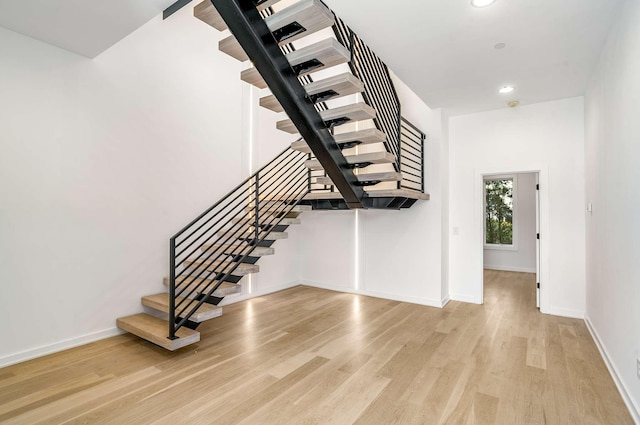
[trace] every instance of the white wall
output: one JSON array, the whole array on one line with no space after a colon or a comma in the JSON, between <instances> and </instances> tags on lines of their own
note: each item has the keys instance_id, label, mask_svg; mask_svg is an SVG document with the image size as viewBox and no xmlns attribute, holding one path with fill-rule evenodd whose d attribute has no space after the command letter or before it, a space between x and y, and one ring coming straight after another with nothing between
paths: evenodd
<instances>
[{"instance_id":1,"label":"white wall","mask_svg":"<svg viewBox=\"0 0 640 425\"><path fill-rule=\"evenodd\" d=\"M484 248L484 268L489 269L532 273L536 273L536 189L536 173L531 173L516 174L516 201L514 218L516 227L514 248Z\"/></svg>"},{"instance_id":2,"label":"white wall","mask_svg":"<svg viewBox=\"0 0 640 425\"><path fill-rule=\"evenodd\" d=\"M301 246L301 278L304 283L316 286L435 306L442 306L443 299L442 254L443 235L442 230L443 212L442 180L443 146L442 117L440 111L431 111L401 80L395 79L396 88L402 103L404 116L428 134L425 155L425 190L432 196L430 201L418 201L412 208L399 211L387 210L368 210L356 211L316 212L304 217Z\"/></svg>"},{"instance_id":3,"label":"white wall","mask_svg":"<svg viewBox=\"0 0 640 425\"><path fill-rule=\"evenodd\" d=\"M573 98L521 107L450 118L450 224L451 228L449 285L452 299L482 303L483 224L482 175L531 171L540 171L541 199L541 260L542 312L577 317L584 315L585 268L584 253L584 141L583 98Z\"/></svg>"},{"instance_id":4,"label":"white wall","mask_svg":"<svg viewBox=\"0 0 640 425\"><path fill-rule=\"evenodd\" d=\"M636 421L640 424L640 380L636 375L636 358L640 357L640 221L637 214L640 209L640 169L638 165L640 156L640 123L638 119L638 108L640 98L640 2L632 0L626 2L618 20L614 24L586 95L586 200L593 203L593 214L586 214L587 260L587 301L586 308L587 320L619 385L635 416Z\"/></svg>"},{"instance_id":5,"label":"white wall","mask_svg":"<svg viewBox=\"0 0 640 425\"><path fill-rule=\"evenodd\" d=\"M0 365L9 363L116 333L115 318L141 311L140 296L163 291L162 279L168 272L168 238L248 175L247 154L251 141L242 130L247 123L243 113L243 90L239 75L243 65L216 50L221 34L192 16L192 7L187 7L166 21L156 18L92 61L0 28L0 182L0 280L3 290L0 300L0 321L5 324L0 352ZM264 268L280 270L260 277L259 292L268 292L296 279L298 274L290 254L266 259ZM295 254L296 238L276 243L276 250Z\"/></svg>"}]
</instances>

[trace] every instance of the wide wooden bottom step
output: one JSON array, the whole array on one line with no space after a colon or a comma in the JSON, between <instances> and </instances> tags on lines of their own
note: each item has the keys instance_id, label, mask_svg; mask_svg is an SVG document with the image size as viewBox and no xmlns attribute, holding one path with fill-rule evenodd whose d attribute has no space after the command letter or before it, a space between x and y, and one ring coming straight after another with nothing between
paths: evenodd
<instances>
[{"instance_id":1,"label":"wide wooden bottom step","mask_svg":"<svg viewBox=\"0 0 640 425\"><path fill-rule=\"evenodd\" d=\"M142 303L143 305L168 314L170 310L170 298L168 293L162 293L143 297L142 298ZM205 303L199 307L193 315L189 317L189 320L193 322L200 323L222 315L222 307L220 307ZM176 297L176 307L178 311L180 311L185 308L187 312L191 311L193 307L188 307L189 301L182 297Z\"/></svg>"},{"instance_id":2,"label":"wide wooden bottom step","mask_svg":"<svg viewBox=\"0 0 640 425\"><path fill-rule=\"evenodd\" d=\"M150 315L142 313L117 319L117 327L155 344L168 350L174 351L200 341L200 332L183 327L178 330L176 334L178 338L174 340L168 339L169 327L168 322Z\"/></svg>"}]
</instances>

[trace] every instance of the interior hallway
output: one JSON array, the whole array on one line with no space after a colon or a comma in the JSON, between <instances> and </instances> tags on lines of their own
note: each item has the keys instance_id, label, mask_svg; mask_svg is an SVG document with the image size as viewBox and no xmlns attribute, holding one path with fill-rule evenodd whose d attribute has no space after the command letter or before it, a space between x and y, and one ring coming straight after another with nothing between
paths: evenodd
<instances>
[{"instance_id":1,"label":"interior hallway","mask_svg":"<svg viewBox=\"0 0 640 425\"><path fill-rule=\"evenodd\" d=\"M49 424L72 423L109 424L353 424L371 425L406 424L557 424L624 425L633 423L583 321L542 315L535 308L534 274L485 271L485 306L452 302L442 309L305 287L299 287L225 307L223 316L201 326L203 341L173 354L130 335L123 335L0 370L0 424Z\"/></svg>"}]
</instances>

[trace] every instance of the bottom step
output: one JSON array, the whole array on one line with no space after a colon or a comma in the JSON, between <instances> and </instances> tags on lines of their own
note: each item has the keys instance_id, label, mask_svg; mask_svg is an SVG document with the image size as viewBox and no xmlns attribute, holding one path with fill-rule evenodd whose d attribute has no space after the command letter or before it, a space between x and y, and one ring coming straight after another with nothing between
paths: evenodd
<instances>
[{"instance_id":1,"label":"bottom step","mask_svg":"<svg viewBox=\"0 0 640 425\"><path fill-rule=\"evenodd\" d=\"M183 327L176 332L177 339L173 340L168 339L168 322L150 315L143 313L117 319L117 327L164 348L171 351L179 349L183 347L200 341L200 333L196 331Z\"/></svg>"}]
</instances>

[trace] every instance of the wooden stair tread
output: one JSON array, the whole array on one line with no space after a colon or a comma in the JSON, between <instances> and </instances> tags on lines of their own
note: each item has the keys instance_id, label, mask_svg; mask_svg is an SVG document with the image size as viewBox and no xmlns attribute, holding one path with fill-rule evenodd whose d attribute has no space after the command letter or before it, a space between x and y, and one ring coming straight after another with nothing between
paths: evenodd
<instances>
[{"instance_id":1,"label":"wooden stair tread","mask_svg":"<svg viewBox=\"0 0 640 425\"><path fill-rule=\"evenodd\" d=\"M421 200L429 200L430 198L429 194L407 189L386 189L384 190L367 188L365 187L366 196L370 198L391 197L398 197ZM305 196L304 200L340 199L343 199L342 195L338 192L311 192Z\"/></svg>"},{"instance_id":2,"label":"wooden stair tread","mask_svg":"<svg viewBox=\"0 0 640 425\"><path fill-rule=\"evenodd\" d=\"M265 213L273 214L282 213L285 209L283 205L275 205L267 203L267 205L259 206L260 212ZM305 212L312 211L311 207L307 205L297 205L289 210L290 207L286 207L286 212L297 213L301 213ZM245 210L250 213L254 211L254 208L249 207Z\"/></svg>"},{"instance_id":3,"label":"wooden stair tread","mask_svg":"<svg viewBox=\"0 0 640 425\"><path fill-rule=\"evenodd\" d=\"M254 86L260 89L264 89L268 88L268 86L255 67L250 68L246 69L241 72L241 80Z\"/></svg>"},{"instance_id":4,"label":"wooden stair tread","mask_svg":"<svg viewBox=\"0 0 640 425\"><path fill-rule=\"evenodd\" d=\"M307 194L304 199L307 200L324 200L343 199L343 197L341 193L336 191L337 192L312 192Z\"/></svg>"},{"instance_id":5,"label":"wooden stair tread","mask_svg":"<svg viewBox=\"0 0 640 425\"><path fill-rule=\"evenodd\" d=\"M308 96L314 96L331 90L336 93L330 99L335 99L364 91L364 84L351 73L345 73L312 82L304 86ZM260 106L275 112L283 112L284 110L274 95L271 95L260 98Z\"/></svg>"},{"instance_id":6,"label":"wooden stair tread","mask_svg":"<svg viewBox=\"0 0 640 425\"><path fill-rule=\"evenodd\" d=\"M235 244L204 244L201 248L202 251L215 251L222 250L225 254L236 255L244 255L249 252L251 252L250 256L257 257L266 256L275 254L275 249L271 247L254 247L249 245Z\"/></svg>"},{"instance_id":7,"label":"wooden stair tread","mask_svg":"<svg viewBox=\"0 0 640 425\"><path fill-rule=\"evenodd\" d=\"M338 134L334 135L334 139L339 146L346 143L361 142L361 144L370 144L383 142L387 139L385 133L375 128L366 129L357 131ZM291 148L298 151L306 153L311 153L311 150L304 139L291 143Z\"/></svg>"},{"instance_id":8,"label":"wooden stair tread","mask_svg":"<svg viewBox=\"0 0 640 425\"><path fill-rule=\"evenodd\" d=\"M194 297L201 293L208 293L209 289L214 287L219 281L188 276L182 276L176 278L177 288L185 295L194 291L193 297ZM212 295L218 297L223 297L241 292L241 287L240 285L228 282L222 282ZM165 277L163 280L164 285L168 287L170 286L170 281L169 277Z\"/></svg>"},{"instance_id":9,"label":"wooden stair tread","mask_svg":"<svg viewBox=\"0 0 640 425\"><path fill-rule=\"evenodd\" d=\"M395 172L378 172L376 173L363 173L356 175L358 181L363 182L378 181L382 182L397 181L402 181L402 174ZM319 177L315 180L317 184L330 185L334 185L330 177Z\"/></svg>"},{"instance_id":10,"label":"wooden stair tread","mask_svg":"<svg viewBox=\"0 0 640 425\"><path fill-rule=\"evenodd\" d=\"M429 200L430 198L429 194L424 193L417 191L406 189L387 189L383 190L377 189L368 190L365 187L365 191L368 197L374 198L377 197L401 197L420 200Z\"/></svg>"},{"instance_id":11,"label":"wooden stair tread","mask_svg":"<svg viewBox=\"0 0 640 425\"><path fill-rule=\"evenodd\" d=\"M260 98L259 103L260 106L266 109L268 109L274 112L281 113L279 112L284 112L284 109L274 95L271 95Z\"/></svg>"},{"instance_id":12,"label":"wooden stair tread","mask_svg":"<svg viewBox=\"0 0 640 425\"><path fill-rule=\"evenodd\" d=\"M349 62L350 58L350 54L348 50L334 38L328 38L287 54L285 56L288 60L291 66L300 65L315 59L319 60L321 65L315 68L302 71L298 76L302 76L313 72L340 64ZM241 72L241 80L262 89L267 88L266 84L255 67L253 67Z\"/></svg>"},{"instance_id":13,"label":"wooden stair tread","mask_svg":"<svg viewBox=\"0 0 640 425\"><path fill-rule=\"evenodd\" d=\"M386 141L386 137L385 133L375 128L369 128L362 130L356 131L343 133L334 135L334 140L335 138L337 144L351 143L352 142L359 141L363 144L367 144L378 143Z\"/></svg>"},{"instance_id":14,"label":"wooden stair tread","mask_svg":"<svg viewBox=\"0 0 640 425\"><path fill-rule=\"evenodd\" d=\"M186 260L182 263L190 270L203 271L201 270L212 271L218 273L226 273L231 272L231 275L238 276L244 276L249 274L258 273L260 269L259 265L255 264L236 263L232 261L204 259L195 259L191 260Z\"/></svg>"},{"instance_id":15,"label":"wooden stair tread","mask_svg":"<svg viewBox=\"0 0 640 425\"><path fill-rule=\"evenodd\" d=\"M277 12L265 18L264 21L271 32L275 33L286 26L295 22L299 23L306 30L280 41L280 44L289 43L314 33L325 28L331 27L334 23L334 16L332 12L318 0L301 0L296 3ZM234 35L230 35L219 42L219 50L229 55L242 62L249 60L248 56L241 46Z\"/></svg>"},{"instance_id":16,"label":"wooden stair tread","mask_svg":"<svg viewBox=\"0 0 640 425\"><path fill-rule=\"evenodd\" d=\"M306 30L280 41L280 44L289 43L334 25L335 19L332 12L318 0L301 0L296 3L283 9L264 19L265 22L270 31L274 32L296 22Z\"/></svg>"},{"instance_id":17,"label":"wooden stair tread","mask_svg":"<svg viewBox=\"0 0 640 425\"><path fill-rule=\"evenodd\" d=\"M249 60L248 56L234 36L231 35L219 41L218 47L220 51L236 59L241 62Z\"/></svg>"},{"instance_id":18,"label":"wooden stair tread","mask_svg":"<svg viewBox=\"0 0 640 425\"><path fill-rule=\"evenodd\" d=\"M200 3L194 7L193 11L195 17L213 27L219 31L223 31L228 28L225 22L217 10L213 5L210 0L205 0Z\"/></svg>"},{"instance_id":19,"label":"wooden stair tread","mask_svg":"<svg viewBox=\"0 0 640 425\"><path fill-rule=\"evenodd\" d=\"M363 102L359 102L334 108L319 112L323 121L328 122L333 120L345 118L349 120L348 122L362 121L364 120L376 118L376 113L374 109ZM287 119L276 122L277 129L292 134L297 134L298 131L291 119Z\"/></svg>"},{"instance_id":20,"label":"wooden stair tread","mask_svg":"<svg viewBox=\"0 0 640 425\"><path fill-rule=\"evenodd\" d=\"M197 18L213 27L219 31L223 31L229 28L228 26L210 0L205 0L194 7L194 16ZM269 0L257 6L257 10L264 10L281 0Z\"/></svg>"},{"instance_id":21,"label":"wooden stair tread","mask_svg":"<svg viewBox=\"0 0 640 425\"><path fill-rule=\"evenodd\" d=\"M161 293L142 297L142 304L150 308L169 314L170 308L170 297L168 293ZM210 304L205 303L196 310L196 312L188 319L193 322L200 323L222 315L222 307L215 306ZM176 306L184 302L186 307L188 303L184 297L176 297ZM186 311L191 311L192 307L188 307ZM177 308L181 311L184 307L181 306Z\"/></svg>"},{"instance_id":22,"label":"wooden stair tread","mask_svg":"<svg viewBox=\"0 0 640 425\"><path fill-rule=\"evenodd\" d=\"M395 159L394 155L388 152L373 152L369 153L365 153L356 155L348 155L344 157L350 165L364 163L378 164L393 163ZM323 168L320 162L316 158L311 160L306 160L305 165L311 170L322 170Z\"/></svg>"},{"instance_id":23,"label":"wooden stair tread","mask_svg":"<svg viewBox=\"0 0 640 425\"><path fill-rule=\"evenodd\" d=\"M263 220L259 223L262 225L269 225L273 226L280 225L294 225L301 224L301 220L298 218L285 218L279 219L271 219ZM244 223L250 226L254 227L255 219L251 218L236 218L231 221L235 224Z\"/></svg>"},{"instance_id":24,"label":"wooden stair tread","mask_svg":"<svg viewBox=\"0 0 640 425\"><path fill-rule=\"evenodd\" d=\"M173 351L186 346L200 341L200 333L182 326L176 333L177 339L173 340L168 340L169 327L168 322L150 315L143 313L120 318L117 319L117 327L164 348L168 350Z\"/></svg>"},{"instance_id":25,"label":"wooden stair tread","mask_svg":"<svg viewBox=\"0 0 640 425\"><path fill-rule=\"evenodd\" d=\"M284 232L270 232L265 238L264 236L264 232L259 232L259 239L263 239L263 236L265 241L270 241L286 239L288 238L288 233ZM238 235L238 239L247 239L251 238L251 239L255 238L255 232L247 232L242 234Z\"/></svg>"}]
</instances>

